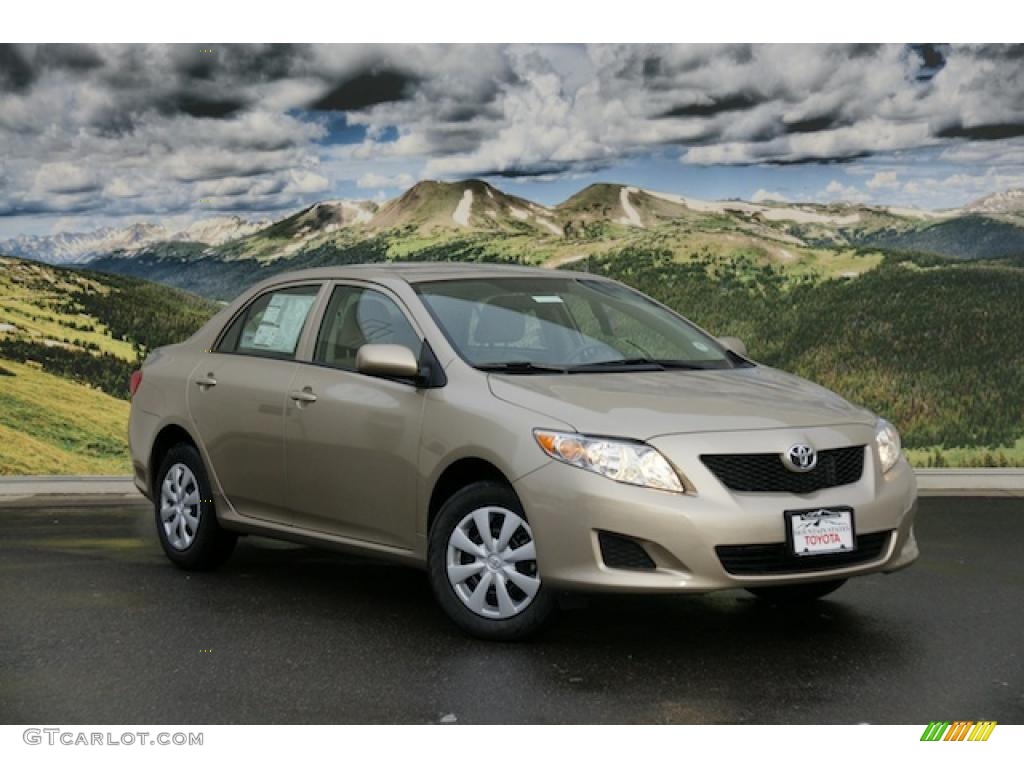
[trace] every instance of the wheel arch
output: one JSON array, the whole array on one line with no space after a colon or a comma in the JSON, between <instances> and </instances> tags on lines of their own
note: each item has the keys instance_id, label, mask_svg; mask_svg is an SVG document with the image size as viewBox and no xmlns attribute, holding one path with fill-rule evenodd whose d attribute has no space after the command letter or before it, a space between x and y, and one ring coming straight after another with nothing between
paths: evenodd
<instances>
[{"instance_id":1,"label":"wheel arch","mask_svg":"<svg viewBox=\"0 0 1024 768\"><path fill-rule=\"evenodd\" d=\"M155 486L157 473L166 455L174 445L184 443L192 445L198 452L199 448L197 441L187 429L178 423L172 422L163 426L156 435L151 448L148 463L148 483L151 493L156 494Z\"/></svg>"},{"instance_id":2,"label":"wheel arch","mask_svg":"<svg viewBox=\"0 0 1024 768\"><path fill-rule=\"evenodd\" d=\"M512 483L504 472L492 462L480 457L470 456L455 460L442 471L433 485L428 505L426 530L429 532L441 508L445 502L461 489L475 482L486 481L496 482L506 486L515 493Z\"/></svg>"}]
</instances>

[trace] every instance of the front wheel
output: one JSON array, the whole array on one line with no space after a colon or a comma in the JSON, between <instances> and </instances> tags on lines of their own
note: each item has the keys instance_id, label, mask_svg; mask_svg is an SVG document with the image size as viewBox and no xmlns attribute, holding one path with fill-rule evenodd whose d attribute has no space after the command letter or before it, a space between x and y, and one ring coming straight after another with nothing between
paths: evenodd
<instances>
[{"instance_id":1,"label":"front wheel","mask_svg":"<svg viewBox=\"0 0 1024 768\"><path fill-rule=\"evenodd\" d=\"M166 556L177 566L186 570L211 570L219 566L229 557L235 546L237 535L220 527L216 517L212 492L200 454L192 445L184 443L175 446L167 453L158 472L154 498L156 523L159 539Z\"/></svg>"},{"instance_id":2,"label":"front wheel","mask_svg":"<svg viewBox=\"0 0 1024 768\"><path fill-rule=\"evenodd\" d=\"M484 639L499 640L521 639L538 631L553 612L555 600L542 582L537 563L533 534L519 501L512 489L496 482L479 482L462 489L443 505L430 531L428 553L429 578L436 598L449 617L466 632Z\"/></svg>"},{"instance_id":3,"label":"front wheel","mask_svg":"<svg viewBox=\"0 0 1024 768\"><path fill-rule=\"evenodd\" d=\"M779 586L754 588L748 588L747 591L759 598L778 604L795 604L812 601L830 594L845 584L846 579Z\"/></svg>"}]
</instances>

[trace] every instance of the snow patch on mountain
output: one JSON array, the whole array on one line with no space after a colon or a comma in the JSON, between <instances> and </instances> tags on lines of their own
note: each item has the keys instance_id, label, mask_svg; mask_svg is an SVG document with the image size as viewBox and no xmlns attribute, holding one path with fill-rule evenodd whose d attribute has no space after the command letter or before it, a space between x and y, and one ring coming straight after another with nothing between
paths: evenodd
<instances>
[{"instance_id":1,"label":"snow patch on mountain","mask_svg":"<svg viewBox=\"0 0 1024 768\"><path fill-rule=\"evenodd\" d=\"M772 206L763 205L736 200L708 201L650 190L643 190L648 194L654 197L685 206L691 210L704 213L741 213L749 215L756 214L769 221L791 221L807 224L815 223L842 226L852 225L860 220L860 214L856 212L844 215L824 213L791 204Z\"/></svg>"},{"instance_id":2,"label":"snow patch on mountain","mask_svg":"<svg viewBox=\"0 0 1024 768\"><path fill-rule=\"evenodd\" d=\"M952 215L956 215L957 211L931 211L918 208L893 206L889 206L883 209L893 215L924 220L930 220L946 218Z\"/></svg>"},{"instance_id":3,"label":"snow patch on mountain","mask_svg":"<svg viewBox=\"0 0 1024 768\"><path fill-rule=\"evenodd\" d=\"M637 187L623 187L620 192L620 204L625 215L620 221L625 224L642 228L644 227L641 217L631 203L629 196L631 193L635 193L639 191Z\"/></svg>"},{"instance_id":4,"label":"snow patch on mountain","mask_svg":"<svg viewBox=\"0 0 1024 768\"><path fill-rule=\"evenodd\" d=\"M793 221L799 223L816 223L840 226L848 226L860 221L860 214L855 212L845 215L828 214L797 207L785 207L781 208L768 208L760 212L762 217L770 221Z\"/></svg>"},{"instance_id":5,"label":"snow patch on mountain","mask_svg":"<svg viewBox=\"0 0 1024 768\"><path fill-rule=\"evenodd\" d=\"M269 225L270 221L249 221L237 216L213 217L199 220L171 235L168 239L202 243L212 246L219 245L229 241L250 235Z\"/></svg>"},{"instance_id":6,"label":"snow patch on mountain","mask_svg":"<svg viewBox=\"0 0 1024 768\"><path fill-rule=\"evenodd\" d=\"M458 224L464 227L468 227L473 201L473 191L467 188L452 215L452 219Z\"/></svg>"},{"instance_id":7,"label":"snow patch on mountain","mask_svg":"<svg viewBox=\"0 0 1024 768\"><path fill-rule=\"evenodd\" d=\"M564 235L563 230L557 226L554 222L547 218L539 216L537 218L538 225L539 224L548 230L553 234L560 237Z\"/></svg>"},{"instance_id":8,"label":"snow patch on mountain","mask_svg":"<svg viewBox=\"0 0 1024 768\"><path fill-rule=\"evenodd\" d=\"M338 199L319 202L314 208L320 206L331 206L340 209L343 221L355 223L368 223L372 218L377 206L369 201Z\"/></svg>"}]
</instances>

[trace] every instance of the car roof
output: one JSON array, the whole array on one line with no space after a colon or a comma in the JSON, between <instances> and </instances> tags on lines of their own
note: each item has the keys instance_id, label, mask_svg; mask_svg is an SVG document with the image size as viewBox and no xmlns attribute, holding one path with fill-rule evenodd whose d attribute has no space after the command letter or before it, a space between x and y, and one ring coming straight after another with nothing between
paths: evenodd
<instances>
[{"instance_id":1,"label":"car roof","mask_svg":"<svg viewBox=\"0 0 1024 768\"><path fill-rule=\"evenodd\" d=\"M491 264L456 262L387 262L383 263L345 265L298 270L282 273L264 281L262 285L271 285L280 282L311 279L338 279L353 278L374 280L397 279L410 283L439 280L504 277L518 277L565 278L579 273L565 273L553 269L507 264Z\"/></svg>"}]
</instances>

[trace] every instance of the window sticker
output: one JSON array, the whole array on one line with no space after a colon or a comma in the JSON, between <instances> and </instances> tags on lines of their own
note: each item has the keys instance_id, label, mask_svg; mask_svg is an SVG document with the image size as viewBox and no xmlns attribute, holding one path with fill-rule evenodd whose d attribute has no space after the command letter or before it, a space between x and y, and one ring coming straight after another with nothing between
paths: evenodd
<instances>
[{"instance_id":1,"label":"window sticker","mask_svg":"<svg viewBox=\"0 0 1024 768\"><path fill-rule=\"evenodd\" d=\"M550 303L563 303L562 298L556 295L535 295L531 297L535 303L549 304Z\"/></svg>"},{"instance_id":2,"label":"window sticker","mask_svg":"<svg viewBox=\"0 0 1024 768\"><path fill-rule=\"evenodd\" d=\"M251 348L282 353L293 353L304 322L315 297L311 295L277 294L272 296L251 341Z\"/></svg>"}]
</instances>

